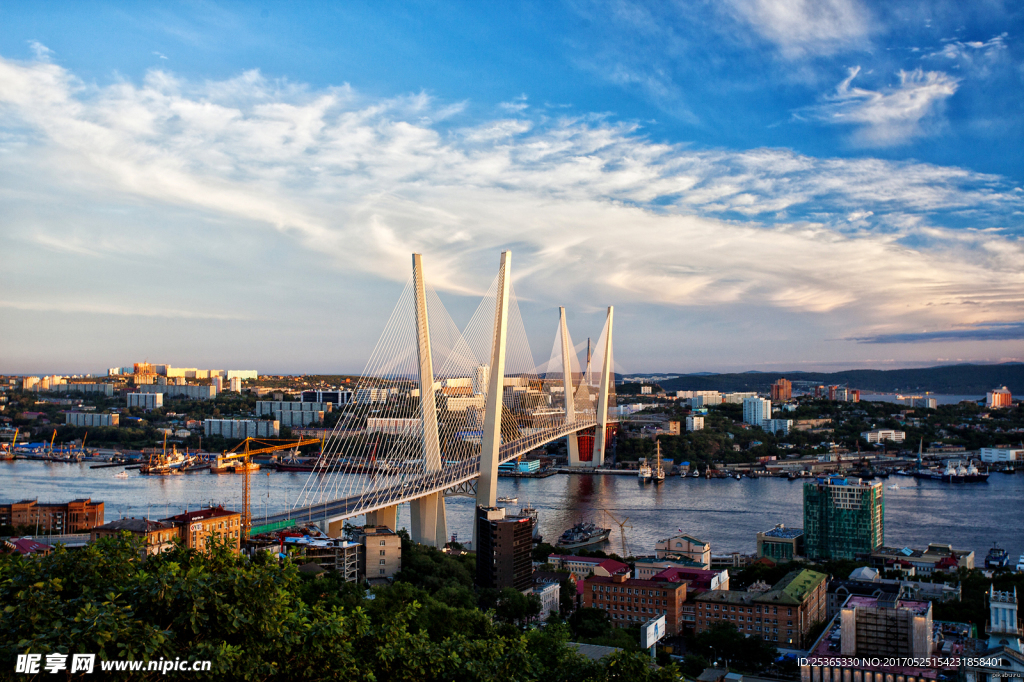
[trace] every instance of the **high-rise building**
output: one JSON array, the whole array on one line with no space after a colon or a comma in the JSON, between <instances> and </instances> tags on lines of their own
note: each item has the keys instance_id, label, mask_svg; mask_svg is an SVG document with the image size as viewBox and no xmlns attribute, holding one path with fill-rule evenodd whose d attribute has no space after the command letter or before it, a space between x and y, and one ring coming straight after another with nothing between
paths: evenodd
<instances>
[{"instance_id":1,"label":"high-rise building","mask_svg":"<svg viewBox=\"0 0 1024 682\"><path fill-rule=\"evenodd\" d=\"M1012 404L1012 394L1005 386L1004 387L996 389L987 393L986 400L987 407L992 408L1010 407Z\"/></svg>"},{"instance_id":2,"label":"high-rise building","mask_svg":"<svg viewBox=\"0 0 1024 682\"><path fill-rule=\"evenodd\" d=\"M775 402L783 402L792 399L792 383L784 378L779 378L771 387L771 400Z\"/></svg>"},{"instance_id":3,"label":"high-rise building","mask_svg":"<svg viewBox=\"0 0 1024 682\"><path fill-rule=\"evenodd\" d=\"M884 541L884 510L883 487L881 482L868 483L860 479L833 475L820 477L815 482L804 484L804 546L807 557L813 559L853 559L859 554L869 554L881 547Z\"/></svg>"},{"instance_id":4,"label":"high-rise building","mask_svg":"<svg viewBox=\"0 0 1024 682\"><path fill-rule=\"evenodd\" d=\"M532 559L533 519L529 517L505 516L505 508L477 507L477 524L476 583L478 587L501 589L511 587L521 591L532 587Z\"/></svg>"},{"instance_id":5,"label":"high-rise building","mask_svg":"<svg viewBox=\"0 0 1024 682\"><path fill-rule=\"evenodd\" d=\"M848 394L848 398L849 402L860 402L861 391L858 389L849 389Z\"/></svg>"},{"instance_id":6,"label":"high-rise building","mask_svg":"<svg viewBox=\"0 0 1024 682\"><path fill-rule=\"evenodd\" d=\"M705 425L705 417L701 415L690 415L686 417L686 431L691 432L703 430Z\"/></svg>"},{"instance_id":7,"label":"high-rise building","mask_svg":"<svg viewBox=\"0 0 1024 682\"><path fill-rule=\"evenodd\" d=\"M763 421L772 418L772 401L756 397L748 397L743 400L743 421L748 424L757 426L761 426Z\"/></svg>"},{"instance_id":8,"label":"high-rise building","mask_svg":"<svg viewBox=\"0 0 1024 682\"><path fill-rule=\"evenodd\" d=\"M239 377L232 377L228 379L229 390L241 393L242 383L242 379Z\"/></svg>"}]
</instances>

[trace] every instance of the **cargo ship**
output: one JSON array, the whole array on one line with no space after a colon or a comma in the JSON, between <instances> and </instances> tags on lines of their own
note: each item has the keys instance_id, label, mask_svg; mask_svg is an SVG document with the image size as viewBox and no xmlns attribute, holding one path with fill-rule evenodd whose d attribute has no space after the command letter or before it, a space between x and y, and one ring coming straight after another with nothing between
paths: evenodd
<instances>
[{"instance_id":1,"label":"cargo ship","mask_svg":"<svg viewBox=\"0 0 1024 682\"><path fill-rule=\"evenodd\" d=\"M929 480L937 480L949 483L970 483L987 482L990 474L986 472L980 472L972 461L966 464L961 461L949 460L943 470L933 469L920 469L914 472L914 477Z\"/></svg>"},{"instance_id":2,"label":"cargo ship","mask_svg":"<svg viewBox=\"0 0 1024 682\"><path fill-rule=\"evenodd\" d=\"M556 544L556 548L569 549L579 548L601 543L607 540L612 529L598 527L594 524L589 522L582 522L575 525L563 533Z\"/></svg>"}]
</instances>

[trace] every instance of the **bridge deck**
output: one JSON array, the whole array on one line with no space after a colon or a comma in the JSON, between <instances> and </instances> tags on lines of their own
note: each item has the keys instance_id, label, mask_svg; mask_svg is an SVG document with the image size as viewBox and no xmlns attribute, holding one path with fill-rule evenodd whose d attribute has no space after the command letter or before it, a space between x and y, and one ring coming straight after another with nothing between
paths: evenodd
<instances>
[{"instance_id":1,"label":"bridge deck","mask_svg":"<svg viewBox=\"0 0 1024 682\"><path fill-rule=\"evenodd\" d=\"M265 517L259 525L263 526L291 520L313 522L324 520L333 521L360 515L402 503L450 488L477 478L480 473L480 457L478 456L464 462L445 465L441 470L434 472L418 472L414 479L400 481L392 485L368 490L359 494L331 501L295 508L289 511ZM568 423L506 443L502 444L499 451L499 462L503 463L516 458L542 445L564 437L569 434L596 427L596 419L584 419ZM609 424L616 423L610 419Z\"/></svg>"}]
</instances>

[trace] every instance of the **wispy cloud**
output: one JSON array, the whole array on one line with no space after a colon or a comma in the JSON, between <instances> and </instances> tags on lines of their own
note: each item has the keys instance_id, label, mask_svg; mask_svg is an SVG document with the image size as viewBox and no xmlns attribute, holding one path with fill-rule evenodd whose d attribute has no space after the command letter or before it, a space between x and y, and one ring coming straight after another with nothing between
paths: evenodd
<instances>
[{"instance_id":1,"label":"wispy cloud","mask_svg":"<svg viewBox=\"0 0 1024 682\"><path fill-rule=\"evenodd\" d=\"M831 124L855 126L855 141L866 146L887 146L904 143L927 132L925 122L936 113L940 105L957 91L960 80L942 72L917 70L898 72L899 83L879 90L872 90L853 86L853 82L861 70L860 66L849 69L849 76L839 84L834 93L825 96L823 103L799 110L793 114L798 118L809 118Z\"/></svg>"},{"instance_id":2,"label":"wispy cloud","mask_svg":"<svg viewBox=\"0 0 1024 682\"><path fill-rule=\"evenodd\" d=\"M207 312L202 310L157 308L152 306L140 307L103 303L87 300L43 301L13 301L0 299L0 309L7 309L32 312L55 312L67 315L99 315L123 317L157 318L176 319L252 321L254 317L232 313Z\"/></svg>"},{"instance_id":3,"label":"wispy cloud","mask_svg":"<svg viewBox=\"0 0 1024 682\"><path fill-rule=\"evenodd\" d=\"M209 217L208 236L228 231L227 243L246 244L273 236L311 255L328 271L404 280L411 250L430 254L433 284L442 291L473 292L493 264L479 255L514 243L522 268L519 294L548 305L571 299L595 308L609 300L673 307L755 306L788 314L830 316L846 336L894 317L918 327L1014 318L1020 315L1024 252L1019 234L1006 229L1007 218L1024 210L1024 196L1002 178L949 167L871 159L817 159L783 149L703 150L652 142L636 127L591 117L553 119L506 111L500 119L458 123L446 106L422 94L373 100L347 87L317 89L249 72L222 82L191 82L154 70L140 86L123 81L107 87L87 86L53 63L0 61L0 118L23 143L0 161L51 192L120 197L132 206L139 236L178 245L183 223L162 223L169 208ZM87 225L69 233L72 212L42 223L34 216L5 224L10 243L55 246L63 240L78 259L110 258L90 243ZM189 256L203 251L203 240L179 247L182 278L200 273ZM963 214L989 233L946 225L943 216ZM845 83L842 89L851 109L872 101ZM885 125L885 115L863 115L864 126ZM897 108L883 92L878 110Z\"/></svg>"},{"instance_id":4,"label":"wispy cloud","mask_svg":"<svg viewBox=\"0 0 1024 682\"><path fill-rule=\"evenodd\" d=\"M1024 322L979 325L968 329L954 329L905 333L880 334L866 337L856 337L849 339L860 343L881 344L927 343L942 342L985 341L1009 341L1024 340Z\"/></svg>"},{"instance_id":5,"label":"wispy cloud","mask_svg":"<svg viewBox=\"0 0 1024 682\"><path fill-rule=\"evenodd\" d=\"M788 59L796 59L812 56L831 55L849 49L866 47L872 30L873 20L866 6L856 0L729 0L728 4L736 15L757 33L775 45L781 55Z\"/></svg>"}]
</instances>

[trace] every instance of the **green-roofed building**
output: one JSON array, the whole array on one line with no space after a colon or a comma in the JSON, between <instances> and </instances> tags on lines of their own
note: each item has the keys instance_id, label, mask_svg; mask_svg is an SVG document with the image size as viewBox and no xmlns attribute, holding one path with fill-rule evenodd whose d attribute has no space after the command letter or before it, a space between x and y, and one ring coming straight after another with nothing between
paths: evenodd
<instances>
[{"instance_id":1,"label":"green-roofed building","mask_svg":"<svg viewBox=\"0 0 1024 682\"><path fill-rule=\"evenodd\" d=\"M790 648L804 648L809 645L808 634L813 625L826 619L827 577L824 573L804 569L791 572L765 592L714 590L696 596L697 615L696 632L700 632L719 622L730 622L743 634L760 636L778 646Z\"/></svg>"}]
</instances>

